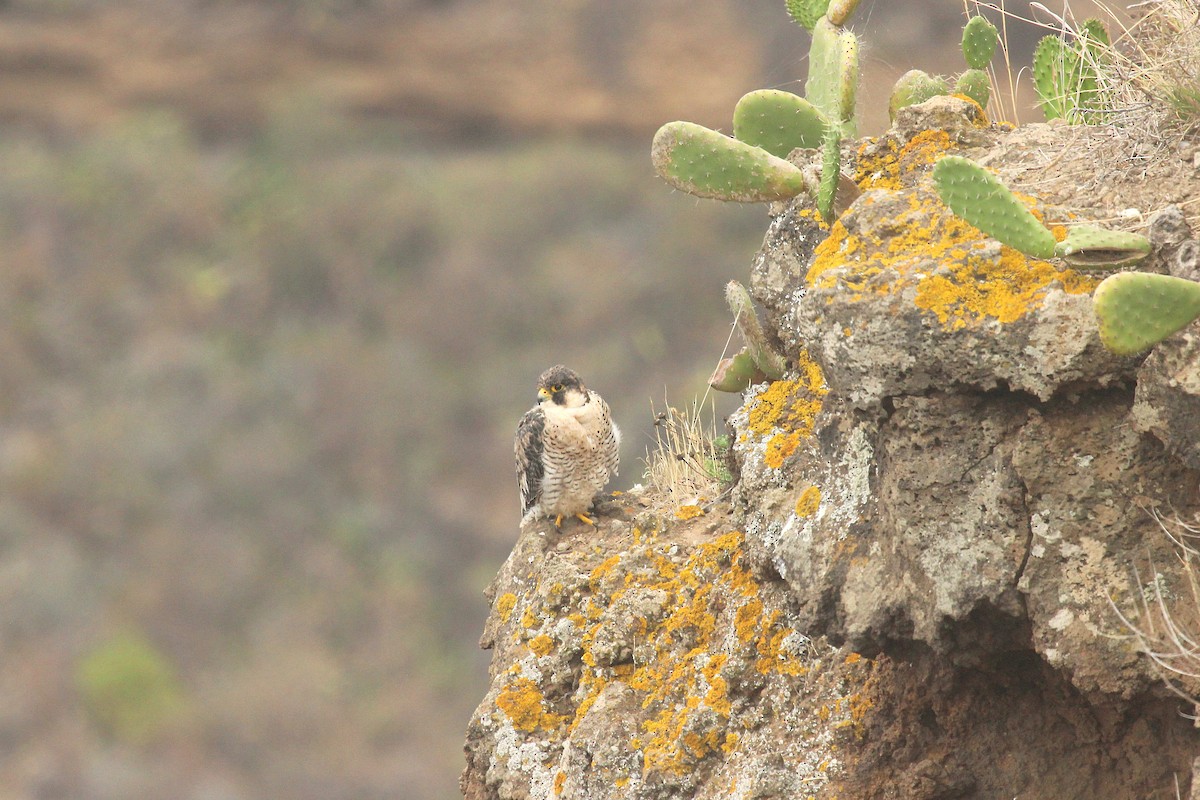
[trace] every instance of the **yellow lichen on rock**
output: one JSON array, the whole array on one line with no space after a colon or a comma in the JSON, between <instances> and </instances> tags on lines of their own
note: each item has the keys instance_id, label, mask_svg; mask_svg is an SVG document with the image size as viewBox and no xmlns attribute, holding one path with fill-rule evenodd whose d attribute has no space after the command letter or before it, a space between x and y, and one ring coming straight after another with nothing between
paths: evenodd
<instances>
[{"instance_id":1,"label":"yellow lichen on rock","mask_svg":"<svg viewBox=\"0 0 1200 800\"><path fill-rule=\"evenodd\" d=\"M749 431L760 437L766 437L764 460L768 467L777 469L793 454L803 439L811 435L817 414L821 411L824 397L828 392L820 366L803 350L797 359L799 378L791 381L774 381L750 401L747 419Z\"/></svg>"},{"instance_id":2,"label":"yellow lichen on rock","mask_svg":"<svg viewBox=\"0 0 1200 800\"><path fill-rule=\"evenodd\" d=\"M677 519L684 521L704 515L704 511L699 505L691 504L682 505L674 512Z\"/></svg>"},{"instance_id":3,"label":"yellow lichen on rock","mask_svg":"<svg viewBox=\"0 0 1200 800\"><path fill-rule=\"evenodd\" d=\"M817 247L805 279L811 287L849 290L845 297L854 302L872 294L904 294L909 287L915 305L932 313L947 331L994 321L1008 324L1035 308L1055 281L1069 294L1088 293L1097 285L1095 280L1069 269L1060 269L1049 262L1031 258L994 241L948 210L930 190L913 187L891 200L889 224L854 234L841 222L835 223L828 238ZM883 148L860 166L861 181L870 188L901 189L904 172L927 168L950 143L944 131L928 131L917 135L901 150Z\"/></svg>"},{"instance_id":4,"label":"yellow lichen on rock","mask_svg":"<svg viewBox=\"0 0 1200 800\"><path fill-rule=\"evenodd\" d=\"M515 729L524 732L531 732L538 729L552 730L558 727L564 720L563 716L547 712L543 707L544 696L537 684L531 678L519 677L513 680L499 694L496 701L497 706L507 715Z\"/></svg>"},{"instance_id":5,"label":"yellow lichen on rock","mask_svg":"<svg viewBox=\"0 0 1200 800\"><path fill-rule=\"evenodd\" d=\"M532 652L539 656L544 656L551 652L554 648L554 641L549 635L541 634L528 642L527 645Z\"/></svg>"},{"instance_id":6,"label":"yellow lichen on rock","mask_svg":"<svg viewBox=\"0 0 1200 800\"><path fill-rule=\"evenodd\" d=\"M618 680L641 695L641 707L652 713L641 724L641 733L630 745L642 751L645 771L682 774L708 755L727 753L737 746L738 735L729 730L732 707L726 673L733 659L754 663L763 674L801 675L803 666L796 655L787 653L780 643L796 632L778 623L779 611L766 611L759 583L742 561L743 534L734 530L699 546L680 565L650 547L627 556L629 560L656 565L657 574L640 570L622 575L621 563L609 559L591 572L595 596L586 607L592 626L584 636L579 701L570 729L574 729L607 685ZM650 592L666 599L662 619L638 620L636 647L650 655L643 660L607 667L599 663L593 649L605 623L605 610L630 592ZM724 636L721 631L728 624L731 616L736 638Z\"/></svg>"},{"instance_id":7,"label":"yellow lichen on rock","mask_svg":"<svg viewBox=\"0 0 1200 800\"><path fill-rule=\"evenodd\" d=\"M953 141L945 130L927 130L917 134L901 147L895 139L869 140L860 148L856 176L856 181L862 190L881 189L899 190L909 184L915 176L923 172L953 145Z\"/></svg>"},{"instance_id":8,"label":"yellow lichen on rock","mask_svg":"<svg viewBox=\"0 0 1200 800\"><path fill-rule=\"evenodd\" d=\"M810 517L815 514L819 507L821 499L821 493L819 487L812 485L805 489L797 500L794 510L797 516L804 518Z\"/></svg>"},{"instance_id":9,"label":"yellow lichen on rock","mask_svg":"<svg viewBox=\"0 0 1200 800\"><path fill-rule=\"evenodd\" d=\"M496 602L496 610L503 622L508 622L510 616L516 604L518 597L512 592L501 595Z\"/></svg>"}]
</instances>

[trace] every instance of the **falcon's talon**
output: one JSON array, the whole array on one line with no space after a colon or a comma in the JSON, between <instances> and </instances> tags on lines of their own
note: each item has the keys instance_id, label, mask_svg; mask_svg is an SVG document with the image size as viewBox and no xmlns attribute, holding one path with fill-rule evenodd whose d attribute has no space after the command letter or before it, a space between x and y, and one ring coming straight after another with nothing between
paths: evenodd
<instances>
[{"instance_id":1,"label":"falcon's talon","mask_svg":"<svg viewBox=\"0 0 1200 800\"><path fill-rule=\"evenodd\" d=\"M563 520L563 514L558 514L555 520L555 528L561 528L562 518Z\"/></svg>"},{"instance_id":2,"label":"falcon's talon","mask_svg":"<svg viewBox=\"0 0 1200 800\"><path fill-rule=\"evenodd\" d=\"M592 519L583 513L577 513L575 516L582 522L589 525L594 526L595 528L596 524L593 519Z\"/></svg>"}]
</instances>

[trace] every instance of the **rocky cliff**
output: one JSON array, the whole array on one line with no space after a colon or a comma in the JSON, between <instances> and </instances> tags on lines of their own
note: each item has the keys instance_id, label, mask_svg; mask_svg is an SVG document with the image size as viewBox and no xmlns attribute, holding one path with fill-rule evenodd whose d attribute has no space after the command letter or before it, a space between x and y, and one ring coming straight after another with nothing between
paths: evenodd
<instances>
[{"instance_id":1,"label":"rocky cliff","mask_svg":"<svg viewBox=\"0 0 1200 800\"><path fill-rule=\"evenodd\" d=\"M1142 271L1193 271L1197 249L1180 204L1200 193L1190 151L1131 160L1132 144L1101 129L990 125L968 101L942 97L902 112L890 133L845 150L863 194L830 229L804 199L775 206L750 286L792 368L784 380L752 387L731 419L733 487L704 506L671 508L651 493L619 495L604 503L598 529L528 525L487 595L493 607L481 645L492 650L491 688L471 721L462 786L467 798L1134 798L1187 796L1200 740L1187 716L1193 706L1167 686L1149 653L1186 662L1188 622L1198 618L1190 559L1178 549L1200 515L1200 335L1185 330L1142 357L1114 357L1099 343L1089 295L1098 278L1004 248L950 214L930 188L930 165L944 153L969 155L1024 193L1052 230L1082 219L1148 229L1156 249Z\"/></svg>"}]
</instances>

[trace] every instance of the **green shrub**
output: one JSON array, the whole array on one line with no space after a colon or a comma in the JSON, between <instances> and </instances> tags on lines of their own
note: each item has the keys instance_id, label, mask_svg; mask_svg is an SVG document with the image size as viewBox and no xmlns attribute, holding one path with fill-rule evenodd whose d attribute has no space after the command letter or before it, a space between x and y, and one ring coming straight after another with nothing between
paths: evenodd
<instances>
[{"instance_id":1,"label":"green shrub","mask_svg":"<svg viewBox=\"0 0 1200 800\"><path fill-rule=\"evenodd\" d=\"M175 670L168 658L139 632L125 631L117 634L94 648L81 659L76 670L76 685L83 704L92 718L107 734L124 743L142 745L156 740L172 722L177 720L185 705L184 695Z\"/></svg>"}]
</instances>

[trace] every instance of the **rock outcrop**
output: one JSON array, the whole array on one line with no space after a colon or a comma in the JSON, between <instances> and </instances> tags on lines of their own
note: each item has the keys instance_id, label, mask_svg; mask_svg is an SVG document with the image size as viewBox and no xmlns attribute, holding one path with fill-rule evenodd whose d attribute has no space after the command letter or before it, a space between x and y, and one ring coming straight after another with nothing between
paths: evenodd
<instances>
[{"instance_id":1,"label":"rock outcrop","mask_svg":"<svg viewBox=\"0 0 1200 800\"><path fill-rule=\"evenodd\" d=\"M704 507L667 508L651 492L614 497L596 531L529 526L488 593L493 609L482 644L494 650L491 688L470 724L463 788L467 798L1137 798L1186 796L1200 738L1145 651L1172 646L1167 619L1184 626L1199 617L1190 562L1164 532L1193 532L1200 517L1200 351L1195 333L1184 331L1145 357L1115 357L1100 345L1089 298L1097 277L1026 257L989 239L945 210L930 187L929 168L943 153L969 154L1015 185L1052 229L1078 219L1129 219L1200 192L1200 179L1181 163L1159 162L1150 178L1110 173L1098 187L1095 164L1120 145L1093 131L1036 125L1013 130L988 125L968 101L938 98L900 113L895 129L857 150L857 179L863 193L830 230L803 200L777 206L750 284L791 367L786 379L752 387L732 419L734 486ZM1157 228L1167 232L1142 270L1169 271L1195 243L1177 209Z\"/></svg>"}]
</instances>

